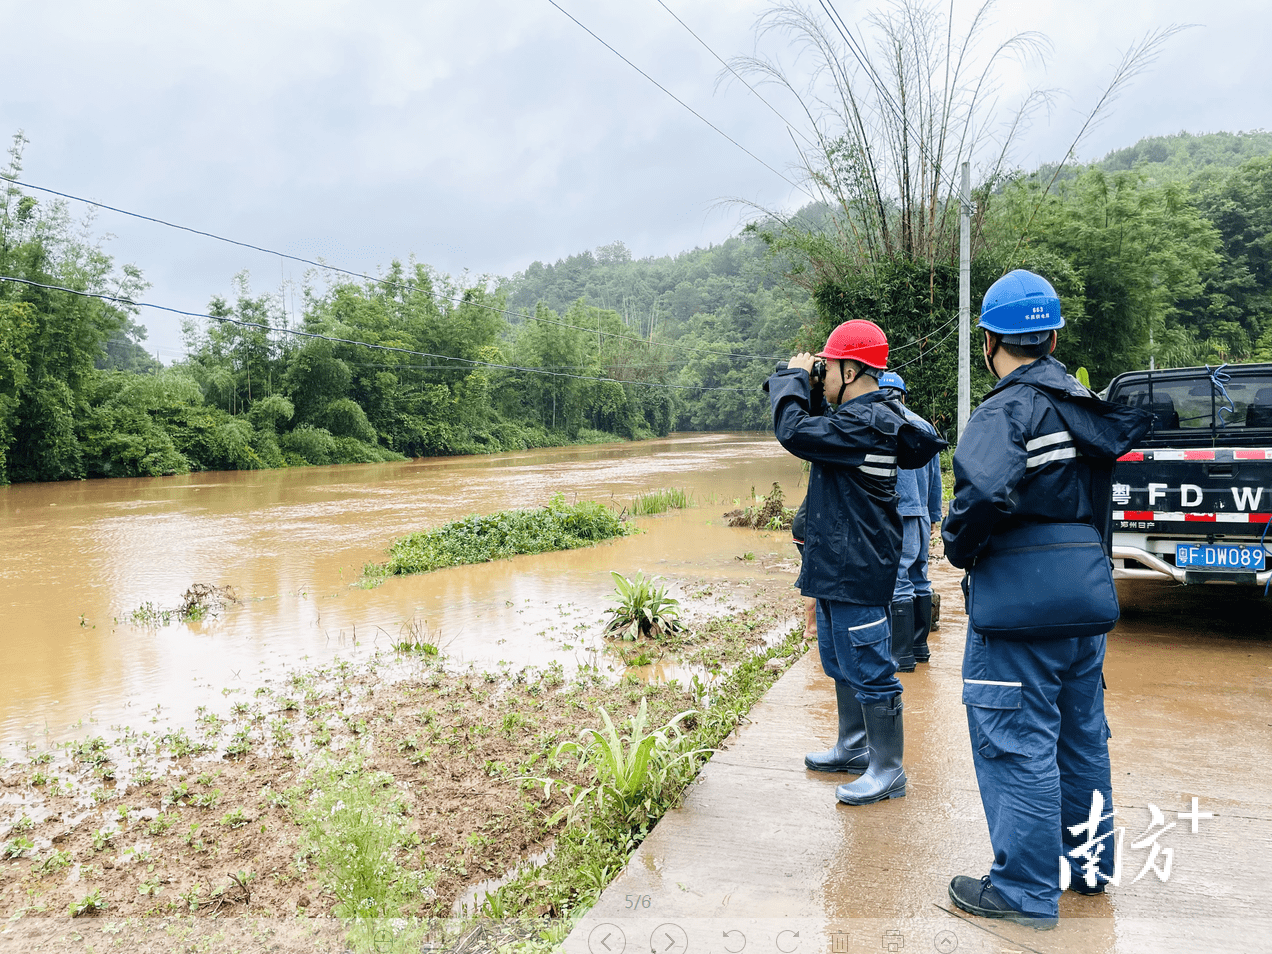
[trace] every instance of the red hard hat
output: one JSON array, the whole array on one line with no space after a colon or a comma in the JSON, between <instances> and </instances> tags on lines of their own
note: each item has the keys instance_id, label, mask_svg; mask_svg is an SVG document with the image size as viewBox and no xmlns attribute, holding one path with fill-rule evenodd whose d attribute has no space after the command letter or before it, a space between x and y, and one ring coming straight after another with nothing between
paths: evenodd
<instances>
[{"instance_id":1,"label":"red hard hat","mask_svg":"<svg viewBox=\"0 0 1272 954\"><path fill-rule=\"evenodd\" d=\"M872 367L882 369L886 367L888 352L888 344L886 336L880 328L869 320L855 319L842 323L832 331L822 352L817 353L818 357L837 359L852 359Z\"/></svg>"}]
</instances>

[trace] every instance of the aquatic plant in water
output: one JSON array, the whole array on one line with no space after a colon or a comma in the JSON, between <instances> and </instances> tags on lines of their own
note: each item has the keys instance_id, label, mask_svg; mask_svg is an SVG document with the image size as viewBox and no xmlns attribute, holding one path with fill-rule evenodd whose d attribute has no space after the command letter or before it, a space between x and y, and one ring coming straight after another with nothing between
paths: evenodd
<instances>
[{"instance_id":1,"label":"aquatic plant in water","mask_svg":"<svg viewBox=\"0 0 1272 954\"><path fill-rule=\"evenodd\" d=\"M666 488L640 495L633 500L631 507L631 513L636 516L659 514L665 512L669 509L683 509L693 506L692 496L684 490L676 488Z\"/></svg>"},{"instance_id":2,"label":"aquatic plant in water","mask_svg":"<svg viewBox=\"0 0 1272 954\"><path fill-rule=\"evenodd\" d=\"M215 615L227 605L239 601L231 587L194 583L184 593L178 606L171 609L159 607L150 602L144 603L126 616L127 621L139 626L154 626L167 625L175 619L179 621L200 621Z\"/></svg>"}]
</instances>

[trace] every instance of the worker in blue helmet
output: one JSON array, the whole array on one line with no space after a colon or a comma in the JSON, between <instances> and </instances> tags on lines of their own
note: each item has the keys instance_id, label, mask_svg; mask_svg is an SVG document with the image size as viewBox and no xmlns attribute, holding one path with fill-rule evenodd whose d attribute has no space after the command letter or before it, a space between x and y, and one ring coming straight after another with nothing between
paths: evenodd
<instances>
[{"instance_id":1,"label":"worker in blue helmet","mask_svg":"<svg viewBox=\"0 0 1272 954\"><path fill-rule=\"evenodd\" d=\"M917 662L927 663L930 659L928 640L932 622L932 587L927 575L932 526L942 519L942 488L939 456L935 456L917 470L898 469L897 491L903 526L902 550L890 613L892 624L892 656L900 672L913 672ZM879 385L895 398L908 419L934 436L937 432L934 427L906 406L907 389L903 378L893 370L880 377Z\"/></svg>"},{"instance_id":2,"label":"worker in blue helmet","mask_svg":"<svg viewBox=\"0 0 1272 954\"><path fill-rule=\"evenodd\" d=\"M975 915L1007 919L1044 929L1056 925L1062 884L1083 894L1102 893L1114 870L1111 775L1103 701L1104 634L1045 638L1029 631L1030 608L1038 594L1025 585L995 597L1027 624L1011 637L982 635L969 623L961 675L973 757L995 860L986 877L955 876L948 891L953 904ZM1112 463L1148 430L1151 414L1103 401L1072 377L1052 355L1064 323L1059 296L1048 280L1024 269L1003 275L985 294L979 322L985 365L998 381L970 418L953 457L955 493L941 531L947 557L956 567L967 568L974 593L978 564L1005 559L993 544L1005 532L1024 538L1014 558L1020 561L1060 524L1094 527L1108 550ZM1059 607L1077 606L1084 596L1070 579L1054 578L1046 595L1054 600L1056 588L1071 588ZM1054 608L1038 624L1054 622Z\"/></svg>"}]
</instances>

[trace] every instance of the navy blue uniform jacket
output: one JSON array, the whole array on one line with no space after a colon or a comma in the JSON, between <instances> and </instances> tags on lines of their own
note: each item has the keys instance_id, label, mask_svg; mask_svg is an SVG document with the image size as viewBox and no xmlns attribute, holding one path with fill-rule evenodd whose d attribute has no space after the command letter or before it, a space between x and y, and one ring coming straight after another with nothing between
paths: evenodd
<instances>
[{"instance_id":1,"label":"navy blue uniform jacket","mask_svg":"<svg viewBox=\"0 0 1272 954\"><path fill-rule=\"evenodd\" d=\"M797 584L804 596L879 607L892 602L903 532L896 490L897 466L914 469L925 465L946 443L907 420L901 407L878 390L850 400L821 416L810 416L810 382L808 374L799 368L776 372L768 381L776 438L788 452L811 463L807 500L804 559Z\"/></svg>"},{"instance_id":2,"label":"navy blue uniform jacket","mask_svg":"<svg viewBox=\"0 0 1272 954\"><path fill-rule=\"evenodd\" d=\"M1002 379L973 413L953 457L954 497L941 530L946 556L955 567L967 568L987 545L991 536L1030 523L1086 523L1096 526L1108 547L1111 525L1111 480L1113 463L1147 432L1153 417L1149 412L1103 401L1066 372L1064 365L1050 355L1018 368Z\"/></svg>"}]
</instances>

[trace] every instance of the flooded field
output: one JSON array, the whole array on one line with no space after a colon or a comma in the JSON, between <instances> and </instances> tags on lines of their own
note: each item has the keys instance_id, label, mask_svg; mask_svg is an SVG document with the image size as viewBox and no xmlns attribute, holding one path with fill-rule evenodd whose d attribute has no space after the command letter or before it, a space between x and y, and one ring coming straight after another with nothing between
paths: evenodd
<instances>
[{"instance_id":1,"label":"flooded field","mask_svg":"<svg viewBox=\"0 0 1272 954\"><path fill-rule=\"evenodd\" d=\"M383 464L0 487L0 652L10 661L0 711L0 755L24 741L48 742L73 736L88 724L182 723L192 719L197 707L222 701L224 690L259 685L295 666L363 655L398 639L406 626L432 630L455 660L510 666L585 658L613 588L610 570L692 576L711 563L715 575L743 581L765 573L760 561L734 559L758 548L793 556L783 536L726 528L719 516L738 499L780 483L798 501L801 466L768 435L679 435L658 441ZM541 505L554 494L626 505L638 494L667 486L694 494L698 507L635 521L643 532L593 548L452 569L388 581L374 590L357 586L365 563L380 560L393 538L475 513ZM136 610L172 608L195 583L231 587L241 602L202 622L152 625L132 621Z\"/></svg>"}]
</instances>

